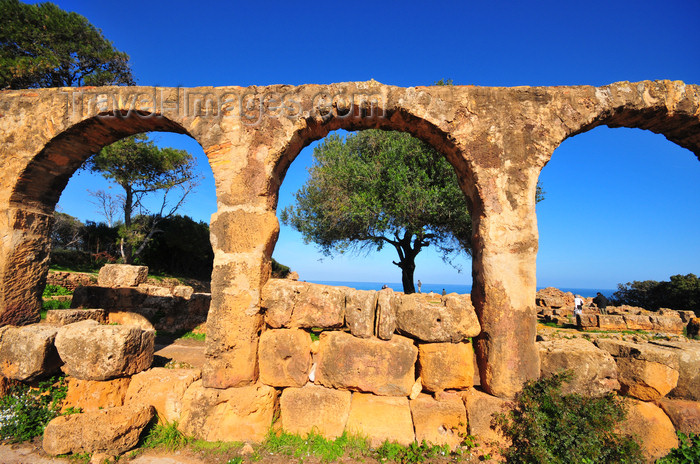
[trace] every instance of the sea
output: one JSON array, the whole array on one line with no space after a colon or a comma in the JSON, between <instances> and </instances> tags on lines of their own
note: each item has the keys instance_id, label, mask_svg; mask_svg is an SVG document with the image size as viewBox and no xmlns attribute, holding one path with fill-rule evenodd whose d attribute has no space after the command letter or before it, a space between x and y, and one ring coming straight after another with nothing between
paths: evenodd
<instances>
[{"instance_id":1,"label":"sea","mask_svg":"<svg viewBox=\"0 0 700 464\"><path fill-rule=\"evenodd\" d=\"M363 282L337 281L310 281L309 282L326 285L351 287L360 290L380 290L384 284L396 291L402 291L403 288L401 283ZM421 293L428 293L432 292L441 294L444 288L446 293L471 294L472 285L447 284L422 282ZM583 297L595 297L597 292L601 292L604 296L610 297L617 289L579 288L557 287L562 291L580 295ZM537 287L538 290L546 287Z\"/></svg>"}]
</instances>

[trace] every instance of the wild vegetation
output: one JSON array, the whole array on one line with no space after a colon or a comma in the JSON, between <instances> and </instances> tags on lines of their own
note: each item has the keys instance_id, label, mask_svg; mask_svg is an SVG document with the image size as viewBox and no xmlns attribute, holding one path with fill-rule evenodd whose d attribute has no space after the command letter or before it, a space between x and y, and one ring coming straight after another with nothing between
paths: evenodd
<instances>
[{"instance_id":1,"label":"wild vegetation","mask_svg":"<svg viewBox=\"0 0 700 464\"><path fill-rule=\"evenodd\" d=\"M700 316L700 278L691 273L686 275L675 275L670 277L669 281L656 281L650 280L629 282L625 284L618 284L618 291L613 294L613 304L619 305L623 304L641 307L653 311L663 308L668 308L676 310L690 310L695 311L696 315Z\"/></svg>"}]
</instances>

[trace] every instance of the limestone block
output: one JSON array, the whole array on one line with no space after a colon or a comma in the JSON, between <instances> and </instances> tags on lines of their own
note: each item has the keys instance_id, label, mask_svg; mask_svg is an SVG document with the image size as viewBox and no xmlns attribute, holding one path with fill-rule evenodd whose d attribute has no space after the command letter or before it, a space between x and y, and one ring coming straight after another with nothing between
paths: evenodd
<instances>
[{"instance_id":1,"label":"limestone block","mask_svg":"<svg viewBox=\"0 0 700 464\"><path fill-rule=\"evenodd\" d=\"M107 264L100 269L98 276L98 285L105 287L134 287L145 282L148 275L148 266L138 266L122 264Z\"/></svg>"},{"instance_id":2,"label":"limestone block","mask_svg":"<svg viewBox=\"0 0 700 464\"><path fill-rule=\"evenodd\" d=\"M145 331L155 331L154 327L148 319L142 315L134 312L124 311L110 311L107 315L107 321L109 324L128 325L136 326Z\"/></svg>"},{"instance_id":3,"label":"limestone block","mask_svg":"<svg viewBox=\"0 0 700 464\"><path fill-rule=\"evenodd\" d=\"M279 387L293 386L300 387L307 383L312 360L311 355L311 336L302 329L273 329L265 332L261 335L259 345L259 367L260 381L268 385Z\"/></svg>"},{"instance_id":4,"label":"limestone block","mask_svg":"<svg viewBox=\"0 0 700 464\"><path fill-rule=\"evenodd\" d=\"M179 298L190 299L194 292L193 287L184 285L176 285L172 291L172 295Z\"/></svg>"},{"instance_id":5,"label":"limestone block","mask_svg":"<svg viewBox=\"0 0 700 464\"><path fill-rule=\"evenodd\" d=\"M107 322L107 317L104 309L62 309L58 310L48 310L47 313L45 322L48 324L60 326L84 320L94 320L103 324Z\"/></svg>"},{"instance_id":6,"label":"limestone block","mask_svg":"<svg viewBox=\"0 0 700 464\"><path fill-rule=\"evenodd\" d=\"M345 288L339 287L311 284L308 288L307 292L300 294L294 306L291 322L291 327L314 328L312 327L329 328L337 328L342 327L344 323L345 307Z\"/></svg>"},{"instance_id":7,"label":"limestone block","mask_svg":"<svg viewBox=\"0 0 700 464\"><path fill-rule=\"evenodd\" d=\"M679 359L679 371L678 386L668 395L678 398L696 401L700 401L700 343L693 341L686 342L666 341L656 341L651 344L671 350L677 354Z\"/></svg>"},{"instance_id":8,"label":"limestone block","mask_svg":"<svg viewBox=\"0 0 700 464\"><path fill-rule=\"evenodd\" d=\"M598 328L598 316L594 314L582 314L576 316L576 320L577 326L580 330L589 330Z\"/></svg>"},{"instance_id":9,"label":"limestone block","mask_svg":"<svg viewBox=\"0 0 700 464\"><path fill-rule=\"evenodd\" d=\"M474 388L471 388L461 393L467 412L469 434L478 438L478 441L488 444L492 444L506 446L508 441L496 430L491 428L492 419L494 414L505 413L509 404L506 400L490 395Z\"/></svg>"},{"instance_id":10,"label":"limestone block","mask_svg":"<svg viewBox=\"0 0 700 464\"><path fill-rule=\"evenodd\" d=\"M273 328L290 327L293 309L297 300L301 294L306 293L310 284L304 282L300 282L283 279L270 279L263 287L261 293L261 307L265 312L265 320L266 324Z\"/></svg>"},{"instance_id":11,"label":"limestone block","mask_svg":"<svg viewBox=\"0 0 700 464\"><path fill-rule=\"evenodd\" d=\"M429 343L427 344L419 344L418 373L422 380L423 386L426 390L433 392L449 389L464 389L473 386L474 372L474 353L471 343Z\"/></svg>"},{"instance_id":12,"label":"limestone block","mask_svg":"<svg viewBox=\"0 0 700 464\"><path fill-rule=\"evenodd\" d=\"M313 431L329 439L334 439L342 435L348 419L352 394L348 391L331 389L311 384L308 384L301 388L287 388L283 390L280 400L280 419L282 428L287 432L304 436Z\"/></svg>"},{"instance_id":13,"label":"limestone block","mask_svg":"<svg viewBox=\"0 0 700 464\"><path fill-rule=\"evenodd\" d=\"M346 333L333 331L321 333L319 352L317 356L316 382L327 387L356 390L375 393L381 395L408 396L414 383L415 364L418 351L410 339L396 335L389 341L374 339L361 339Z\"/></svg>"},{"instance_id":14,"label":"limestone block","mask_svg":"<svg viewBox=\"0 0 700 464\"><path fill-rule=\"evenodd\" d=\"M541 307L554 308L560 308L574 305L574 298L573 294L564 292L554 287L548 287L537 291L536 296L536 305Z\"/></svg>"},{"instance_id":15,"label":"limestone block","mask_svg":"<svg viewBox=\"0 0 700 464\"><path fill-rule=\"evenodd\" d=\"M608 331L618 331L627 330L627 326L623 317L619 315L604 315L600 314L602 315L598 315L598 329Z\"/></svg>"},{"instance_id":16,"label":"limestone block","mask_svg":"<svg viewBox=\"0 0 700 464\"><path fill-rule=\"evenodd\" d=\"M135 447L142 432L154 416L155 411L151 406L137 405L129 405L119 407L57 417L48 423L44 431L43 444L44 451L50 455L105 452L114 455L121 454Z\"/></svg>"},{"instance_id":17,"label":"limestone block","mask_svg":"<svg viewBox=\"0 0 700 464\"><path fill-rule=\"evenodd\" d=\"M0 328L0 373L7 378L27 382L42 378L48 377L60 370L61 361L54 345L58 328L44 324L33 324L19 327L5 326Z\"/></svg>"},{"instance_id":18,"label":"limestone block","mask_svg":"<svg viewBox=\"0 0 700 464\"><path fill-rule=\"evenodd\" d=\"M275 389L261 383L238 388L217 389L204 387L202 381L198 380L188 388L183 399L183 406L181 418L178 429L187 435L208 441L246 441L258 443L262 442L270 427L278 406L278 395Z\"/></svg>"},{"instance_id":19,"label":"limestone block","mask_svg":"<svg viewBox=\"0 0 700 464\"><path fill-rule=\"evenodd\" d=\"M459 342L479 334L481 329L473 307L468 299L450 295L446 296L443 300L429 301L419 294L402 295L397 311L397 328L400 333L427 342Z\"/></svg>"},{"instance_id":20,"label":"limestone block","mask_svg":"<svg viewBox=\"0 0 700 464\"><path fill-rule=\"evenodd\" d=\"M95 411L101 409L105 409L122 406L130 383L131 378L120 378L112 380L103 381L83 380L67 377L67 394L62 406L62 411L72 408L79 409L85 412Z\"/></svg>"},{"instance_id":21,"label":"limestone block","mask_svg":"<svg viewBox=\"0 0 700 464\"><path fill-rule=\"evenodd\" d=\"M449 445L451 449L458 447L467 433L467 419L465 406L459 395L454 394L444 395L438 400L426 394L420 394L417 398L410 401L410 405L416 437L416 441L420 443L424 440L429 443L440 445Z\"/></svg>"},{"instance_id":22,"label":"limestone block","mask_svg":"<svg viewBox=\"0 0 700 464\"><path fill-rule=\"evenodd\" d=\"M406 397L386 397L354 392L352 396L351 406L346 428L349 434L368 436L371 446L375 448L379 446L385 441L396 442L402 445L406 446L413 442L415 438L409 402Z\"/></svg>"},{"instance_id":23,"label":"limestone block","mask_svg":"<svg viewBox=\"0 0 700 464\"><path fill-rule=\"evenodd\" d=\"M685 327L685 325L679 316L661 316L651 315L650 319L653 325L653 330L658 332L676 334L682 334Z\"/></svg>"},{"instance_id":24,"label":"limestone block","mask_svg":"<svg viewBox=\"0 0 700 464\"><path fill-rule=\"evenodd\" d=\"M700 434L700 402L665 398L661 398L656 403L666 414L670 419L676 430L687 434L691 433L696 434Z\"/></svg>"},{"instance_id":25,"label":"limestone block","mask_svg":"<svg viewBox=\"0 0 700 464\"><path fill-rule=\"evenodd\" d=\"M368 338L374 335L375 315L375 310L377 303L377 291L348 290L346 297L345 319L350 331L354 336L362 338Z\"/></svg>"},{"instance_id":26,"label":"limestone block","mask_svg":"<svg viewBox=\"0 0 700 464\"><path fill-rule=\"evenodd\" d=\"M134 375L125 394L125 404L141 403L150 405L154 407L158 416L159 423L166 424L179 421L182 413L182 407L183 398L190 385L201 378L201 372L197 369L179 369L153 368Z\"/></svg>"},{"instance_id":27,"label":"limestone block","mask_svg":"<svg viewBox=\"0 0 700 464\"><path fill-rule=\"evenodd\" d=\"M569 382L563 385L562 392L566 394L575 393L588 396L601 396L614 390L620 390L620 385L618 378L618 370L614 358L606 351L598 348L588 340L578 338L574 339L562 339L543 342L538 342L541 366L541 376L545 377L564 370L573 370L574 378Z\"/></svg>"},{"instance_id":28,"label":"limestone block","mask_svg":"<svg viewBox=\"0 0 700 464\"><path fill-rule=\"evenodd\" d=\"M94 321L83 321L61 327L56 335L55 345L61 359L64 363L62 369L69 376L85 380L107 380L113 378L132 375L150 367L153 360L155 332L151 331L144 331L135 326L123 326L99 325Z\"/></svg>"},{"instance_id":29,"label":"limestone block","mask_svg":"<svg viewBox=\"0 0 700 464\"><path fill-rule=\"evenodd\" d=\"M628 330L636 330L649 331L653 330L654 326L649 316L645 315L622 315Z\"/></svg>"},{"instance_id":30,"label":"limestone block","mask_svg":"<svg viewBox=\"0 0 700 464\"><path fill-rule=\"evenodd\" d=\"M396 312L398 297L392 290L387 288L382 290L377 293L376 324L375 332L378 338L385 340L390 340L392 337L396 329Z\"/></svg>"},{"instance_id":31,"label":"limestone block","mask_svg":"<svg viewBox=\"0 0 700 464\"><path fill-rule=\"evenodd\" d=\"M651 401L666 395L677 386L679 375L679 355L668 349L648 344L637 344L618 340L604 339L599 339L595 342L599 347L607 351L614 356L617 364L622 393L646 401Z\"/></svg>"},{"instance_id":32,"label":"limestone block","mask_svg":"<svg viewBox=\"0 0 700 464\"><path fill-rule=\"evenodd\" d=\"M647 462L652 462L665 455L673 448L679 446L672 422L662 409L652 403L628 399L629 408L626 419L619 426L621 433L636 436Z\"/></svg>"}]
</instances>

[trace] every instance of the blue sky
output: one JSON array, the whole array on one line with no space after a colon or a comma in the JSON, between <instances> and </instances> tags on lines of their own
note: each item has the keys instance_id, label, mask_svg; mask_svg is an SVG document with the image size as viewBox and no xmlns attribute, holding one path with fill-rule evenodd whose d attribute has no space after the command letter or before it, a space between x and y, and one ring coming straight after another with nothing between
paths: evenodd
<instances>
[{"instance_id":1,"label":"blue sky","mask_svg":"<svg viewBox=\"0 0 700 464\"><path fill-rule=\"evenodd\" d=\"M429 85L442 78L453 78L454 83L486 86L607 84L621 80L672 79L700 85L700 1L478 2L238 2L126 1L117 2L57 1L59 7L85 15L117 48L130 54L132 69L140 85L183 86L210 86L324 83L374 79L382 83L402 86ZM697 240L700 227L700 164L694 154L667 141L663 136L634 129L610 129L603 127L564 141L540 175L547 197L538 207L540 250L538 257L538 285L606 289L631 280L666 280L672 274L700 273L700 245ZM303 279L398 282L401 276L390 251L358 257L322 258L312 245L303 245L300 236L284 226L273 256L298 271ZM216 208L213 180L201 147L186 136L159 133L160 143L184 148L196 155L205 179L182 213L207 222ZM101 181L82 172L73 177L59 203L60 210L83 219L98 219L95 207L86 200L86 189L98 189ZM436 255L424 251L418 256L416 278L431 283L471 283L471 263L463 258L461 274L443 263ZM307 147L292 165L281 190L280 208L291 202L291 194L303 184L313 147Z\"/></svg>"}]
</instances>

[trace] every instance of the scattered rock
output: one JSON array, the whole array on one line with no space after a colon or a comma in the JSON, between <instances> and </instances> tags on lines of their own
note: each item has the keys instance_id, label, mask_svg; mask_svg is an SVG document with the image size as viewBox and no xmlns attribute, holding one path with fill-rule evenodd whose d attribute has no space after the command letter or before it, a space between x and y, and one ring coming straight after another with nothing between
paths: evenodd
<instances>
[{"instance_id":1,"label":"scattered rock","mask_svg":"<svg viewBox=\"0 0 700 464\"><path fill-rule=\"evenodd\" d=\"M653 341L652 345L660 346L673 351L678 355L679 363L679 375L677 387L668 395L678 398L696 401L700 401L700 343L696 342Z\"/></svg>"},{"instance_id":2,"label":"scattered rock","mask_svg":"<svg viewBox=\"0 0 700 464\"><path fill-rule=\"evenodd\" d=\"M55 345L64 364L61 369L69 376L85 380L106 380L135 374L150 367L153 359L155 332L151 331L144 331L135 326L121 326L99 325L94 321L83 321L61 327L56 335Z\"/></svg>"},{"instance_id":3,"label":"scattered rock","mask_svg":"<svg viewBox=\"0 0 700 464\"><path fill-rule=\"evenodd\" d=\"M627 399L629 406L627 417L620 425L620 431L625 434L635 436L640 444L645 457L649 462L653 462L657 459L665 455L672 449L679 446L673 425L662 409L652 403L644 402L631 399Z\"/></svg>"},{"instance_id":4,"label":"scattered rock","mask_svg":"<svg viewBox=\"0 0 700 464\"><path fill-rule=\"evenodd\" d=\"M109 324L128 325L136 326L145 331L155 331L154 327L148 319L142 315L137 313L126 311L110 311L107 316Z\"/></svg>"},{"instance_id":5,"label":"scattered rock","mask_svg":"<svg viewBox=\"0 0 700 464\"><path fill-rule=\"evenodd\" d=\"M114 455L121 454L135 447L143 430L153 417L155 412L151 406L137 405L127 405L125 406L57 417L48 423L44 431L43 444L44 451L51 455L74 453L97 453L101 452Z\"/></svg>"},{"instance_id":6,"label":"scattered rock","mask_svg":"<svg viewBox=\"0 0 700 464\"><path fill-rule=\"evenodd\" d=\"M45 323L53 325L61 326L85 320L93 320L103 324L107 322L107 317L104 309L62 309L60 310L48 310L47 313Z\"/></svg>"},{"instance_id":7,"label":"scattered rock","mask_svg":"<svg viewBox=\"0 0 700 464\"><path fill-rule=\"evenodd\" d=\"M374 339L360 339L344 332L334 331L321 333L319 353L317 359L316 381L322 385L333 388L349 389L375 393L379 395L408 396L415 381L414 369L418 351L410 339L396 335L389 341Z\"/></svg>"},{"instance_id":8,"label":"scattered rock","mask_svg":"<svg viewBox=\"0 0 700 464\"><path fill-rule=\"evenodd\" d=\"M696 337L700 336L700 318L696 317L692 317L694 318L689 319L687 327L687 334L689 338Z\"/></svg>"},{"instance_id":9,"label":"scattered rock","mask_svg":"<svg viewBox=\"0 0 700 464\"><path fill-rule=\"evenodd\" d=\"M26 382L30 382L39 379L49 377L60 370L61 361L54 345L58 328L44 324L33 324L19 327L9 326L0 327L0 373L7 378Z\"/></svg>"},{"instance_id":10,"label":"scattered rock","mask_svg":"<svg viewBox=\"0 0 700 464\"><path fill-rule=\"evenodd\" d=\"M138 403L147 404L153 406L157 413L159 422L164 424L178 422L182 413L183 405L183 398L190 385L201 378L201 372L197 369L179 369L153 368L134 375L131 380L125 395L126 404Z\"/></svg>"},{"instance_id":11,"label":"scattered rock","mask_svg":"<svg viewBox=\"0 0 700 464\"><path fill-rule=\"evenodd\" d=\"M134 287L146 281L148 274L148 266L137 266L122 264L107 264L100 269L98 276L98 285L105 287Z\"/></svg>"},{"instance_id":12,"label":"scattered rock","mask_svg":"<svg viewBox=\"0 0 700 464\"><path fill-rule=\"evenodd\" d=\"M83 412L88 412L122 406L124 403L124 399L131 380L130 378L122 378L104 381L84 380L68 377L67 380L67 394L62 407L62 411L66 411L69 408L79 409Z\"/></svg>"},{"instance_id":13,"label":"scattered rock","mask_svg":"<svg viewBox=\"0 0 700 464\"><path fill-rule=\"evenodd\" d=\"M665 398L661 398L657 403L671 420L675 429L686 434L692 433L696 434L700 434L700 402Z\"/></svg>"}]
</instances>

